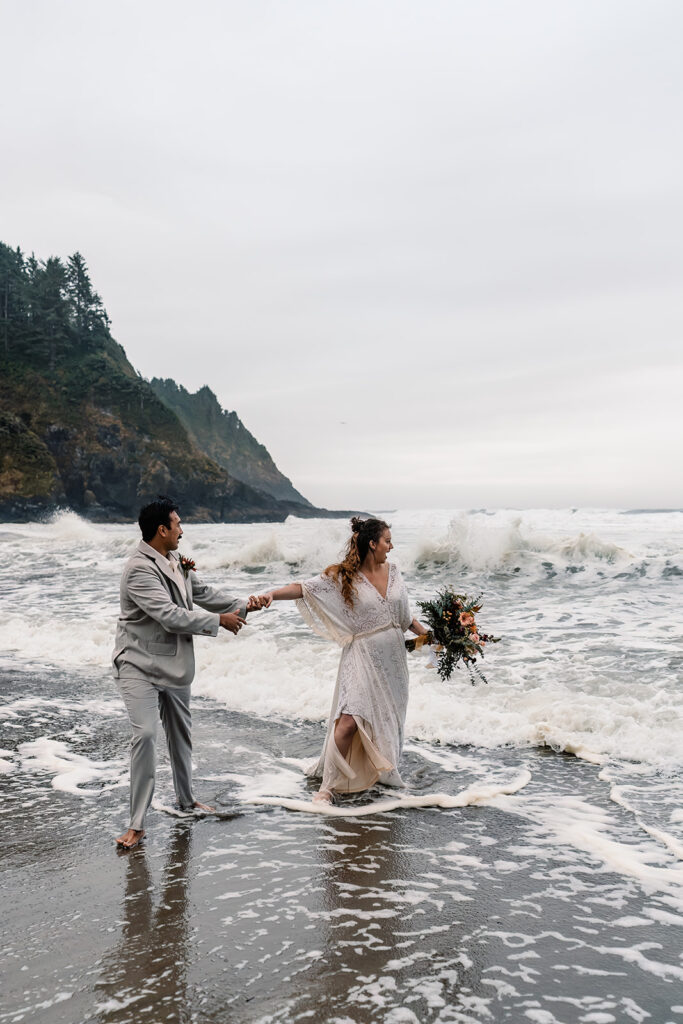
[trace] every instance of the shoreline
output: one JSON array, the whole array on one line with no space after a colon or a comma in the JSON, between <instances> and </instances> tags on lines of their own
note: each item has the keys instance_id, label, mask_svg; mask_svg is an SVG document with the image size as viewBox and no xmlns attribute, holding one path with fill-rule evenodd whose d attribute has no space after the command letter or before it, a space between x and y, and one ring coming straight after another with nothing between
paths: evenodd
<instances>
[{"instance_id":1,"label":"shoreline","mask_svg":"<svg viewBox=\"0 0 683 1024\"><path fill-rule=\"evenodd\" d=\"M72 683L29 672L12 675L18 717L5 719L20 742L21 766L0 777L4 813L5 977L2 1022L132 1024L140 1020L249 1024L330 1022L409 1024L445 1021L579 1024L588 1020L670 1020L683 973L670 935L683 920L675 911L672 885L658 881L652 864L666 853L634 828L633 814L613 801L594 764L546 749L494 750L410 743L402 765L415 804L441 791L453 798L484 780L511 781L525 765L525 785L464 807L374 807L362 816L302 814L255 802L259 795L313 792L297 767L319 744L324 726L253 718L197 697L193 707L197 796L217 803L218 814L188 819L173 812L169 763L161 741L155 803L144 844L130 853L117 853L112 840L126 821L128 724L111 691L84 715L36 704L34 696ZM608 850L642 858L626 870L610 868ZM85 676L75 697L84 706L93 686ZM633 872L651 870L650 883Z\"/></svg>"},{"instance_id":2,"label":"shoreline","mask_svg":"<svg viewBox=\"0 0 683 1024\"><path fill-rule=\"evenodd\" d=\"M137 531L130 525L93 527L69 513L44 527L5 527L2 586L9 612L3 621L0 708L0 807L3 813L3 995L0 1024L138 1024L142 1021L220 1024L600 1024L671 1022L682 1019L683 805L679 662L673 643L680 601L681 516L626 516L615 513L469 515L435 510L429 515L396 512L397 558L415 605L445 583L485 593L486 623L506 640L486 662L490 685L472 687L463 675L444 684L419 655L411 656L409 704L401 772L408 789L346 798L334 814L309 813L314 785L301 772L321 749L339 654L310 632L292 606L251 619L243 634L196 641L197 673L192 695L196 798L219 808L216 815L193 819L177 814L164 740L160 735L155 802L142 848L119 856L113 842L127 824L129 723L109 673L120 569ZM207 581L244 594L319 572L341 546L344 524L292 520L284 527L203 525L187 533L187 550Z\"/></svg>"}]
</instances>

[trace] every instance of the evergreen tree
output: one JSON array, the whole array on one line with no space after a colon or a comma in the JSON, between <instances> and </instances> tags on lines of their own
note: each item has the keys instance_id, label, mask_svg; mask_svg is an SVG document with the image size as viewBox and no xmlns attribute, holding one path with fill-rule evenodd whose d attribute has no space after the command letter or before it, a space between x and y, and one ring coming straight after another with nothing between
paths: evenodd
<instances>
[{"instance_id":1,"label":"evergreen tree","mask_svg":"<svg viewBox=\"0 0 683 1024\"><path fill-rule=\"evenodd\" d=\"M76 336L79 342L84 343L88 327L88 315L93 299L93 292L90 278L84 258L79 252L75 252L67 261L66 268L66 293L71 322L75 330Z\"/></svg>"},{"instance_id":2,"label":"evergreen tree","mask_svg":"<svg viewBox=\"0 0 683 1024\"><path fill-rule=\"evenodd\" d=\"M97 292L93 292L91 304L88 313L88 324L89 330L93 336L100 338L105 337L109 337L109 330L111 322L109 318L101 298Z\"/></svg>"},{"instance_id":3,"label":"evergreen tree","mask_svg":"<svg viewBox=\"0 0 683 1024\"><path fill-rule=\"evenodd\" d=\"M18 247L15 251L0 241L0 351L8 358L13 352L32 362L42 362L51 370L55 369L60 359L72 350L93 351L111 338L109 331L110 321L100 297L93 289L87 265L83 256L77 251L65 263L56 256L40 262L33 254L26 258Z\"/></svg>"},{"instance_id":4,"label":"evergreen tree","mask_svg":"<svg viewBox=\"0 0 683 1024\"><path fill-rule=\"evenodd\" d=\"M54 371L58 355L68 347L69 337L69 313L66 292L66 267L58 257L51 257L40 264L33 263L32 287L33 313L32 319L36 336L36 354L47 357L50 371Z\"/></svg>"},{"instance_id":5,"label":"evergreen tree","mask_svg":"<svg viewBox=\"0 0 683 1024\"><path fill-rule=\"evenodd\" d=\"M5 355L9 355L10 339L18 341L25 332L27 315L26 306L26 279L23 254L19 248L14 250L0 242L0 327L3 347Z\"/></svg>"},{"instance_id":6,"label":"evergreen tree","mask_svg":"<svg viewBox=\"0 0 683 1024\"><path fill-rule=\"evenodd\" d=\"M78 251L68 259L66 267L67 296L71 322L78 344L84 347L91 347L93 339L107 334L110 322L100 297L93 289L85 259Z\"/></svg>"}]
</instances>

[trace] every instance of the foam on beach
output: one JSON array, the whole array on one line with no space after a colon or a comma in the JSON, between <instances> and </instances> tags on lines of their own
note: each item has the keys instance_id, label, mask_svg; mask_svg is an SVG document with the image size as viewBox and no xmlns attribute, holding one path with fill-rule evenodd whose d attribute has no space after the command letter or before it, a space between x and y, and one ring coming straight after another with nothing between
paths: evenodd
<instances>
[{"instance_id":1,"label":"foam on beach","mask_svg":"<svg viewBox=\"0 0 683 1024\"><path fill-rule=\"evenodd\" d=\"M35 740L20 744L18 748L22 770L29 774L47 775L51 777L51 784L54 789L81 797L98 797L103 789L127 785L127 769L123 761L109 762L95 761L70 749L67 742L43 736ZM101 785L86 788L88 783L97 782Z\"/></svg>"},{"instance_id":2,"label":"foam on beach","mask_svg":"<svg viewBox=\"0 0 683 1024\"><path fill-rule=\"evenodd\" d=\"M307 732L306 761L319 753L336 676L340 650L312 635L290 603L251 616L239 637L196 638L197 677L193 687L196 714L219 712L238 717L245 730L244 750L225 752L221 768L206 785L225 786L227 807L292 808L296 818L361 817L440 808L445 814L472 805L483 791L486 809L516 814L555 844L672 901L656 912L678 916L683 841L683 720L679 667L672 653L682 607L677 575L683 543L683 516L677 514L625 516L604 511L432 512L388 513L396 546L392 556L402 568L414 606L445 583L485 596L480 623L503 638L484 660L489 685L472 686L463 670L444 683L421 653L409 656L411 684L404 761L418 766L408 791L338 808L310 805L310 790L290 746L293 732ZM47 523L7 525L2 534L4 560L0 575L10 610L0 623L3 666L48 680L51 692L7 694L0 700L3 733L0 772L6 783L61 792L94 809L101 795L127 784L125 712L110 674L120 569L137 542L137 527L91 524L65 512ZM281 524L189 525L182 546L207 581L242 596L314 574L339 556L348 533L345 521L290 519ZM550 750L576 757L613 815L592 795L573 805L565 803L561 777L549 802L549 777L564 761L549 759L517 793L500 789L529 771L525 759L531 750ZM251 750L249 733L266 725L279 733L277 759ZM117 756L95 754L97 730L116 722L122 733ZM170 780L162 757L157 808L171 808Z\"/></svg>"},{"instance_id":3,"label":"foam on beach","mask_svg":"<svg viewBox=\"0 0 683 1024\"><path fill-rule=\"evenodd\" d=\"M602 511L448 512L434 511L388 513L397 549L391 554L402 567L415 606L445 581L471 592L484 591L483 625L502 637L502 643L489 651L484 666L491 685L472 687L462 669L447 683L440 680L423 653L410 656L411 691L406 728L408 738L434 744L473 744L482 748L543 746L572 754L598 766L615 759L675 770L683 761L683 719L675 665L670 665L675 599L673 574L683 542L683 516L677 513L628 516ZM2 532L11 612L0 622L0 643L6 663L109 677L120 569L137 540L137 527L91 524L67 511L44 523L10 525ZM269 715L288 721L324 722L328 712L340 652L312 635L289 603L249 617L249 625L238 637L198 638L195 643L198 671L193 693L246 715ZM283 524L188 525L182 544L207 580L242 596L312 574L339 556L349 528L343 520L302 520L291 517ZM670 615L661 613L664 591L673 602Z\"/></svg>"},{"instance_id":4,"label":"foam on beach","mask_svg":"<svg viewBox=\"0 0 683 1024\"><path fill-rule=\"evenodd\" d=\"M436 793L422 794L398 794L394 796L381 798L366 804L340 806L318 801L294 799L282 796L264 795L255 795L251 783L241 798L246 802L255 804L280 806L288 809L305 813L321 814L337 817L359 817L390 812L398 809L421 808L452 808L488 804L501 795L515 793L527 785L531 778L529 771L524 771L509 782L485 785L480 783L471 786L457 794Z\"/></svg>"}]
</instances>

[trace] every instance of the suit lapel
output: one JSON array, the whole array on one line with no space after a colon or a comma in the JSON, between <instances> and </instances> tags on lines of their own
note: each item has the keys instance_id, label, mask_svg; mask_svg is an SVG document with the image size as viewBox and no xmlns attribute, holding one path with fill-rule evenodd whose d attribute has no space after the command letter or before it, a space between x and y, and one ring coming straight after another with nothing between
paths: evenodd
<instances>
[{"instance_id":1,"label":"suit lapel","mask_svg":"<svg viewBox=\"0 0 683 1024\"><path fill-rule=\"evenodd\" d=\"M189 607L187 599L187 583L184 571L180 565L179 557L172 552L170 558L175 560L177 568L175 572L171 571L170 574L180 594L183 603L188 607ZM171 560L161 558L164 561L169 561Z\"/></svg>"},{"instance_id":2,"label":"suit lapel","mask_svg":"<svg viewBox=\"0 0 683 1024\"><path fill-rule=\"evenodd\" d=\"M183 573L181 568L178 569L178 573L174 573L167 558L166 558L145 542L141 541L138 548L145 554L153 558L157 566L165 576L175 586L176 592L179 596L180 600L185 606L190 607L188 603L186 585L183 587ZM176 557L171 553L171 557Z\"/></svg>"}]
</instances>

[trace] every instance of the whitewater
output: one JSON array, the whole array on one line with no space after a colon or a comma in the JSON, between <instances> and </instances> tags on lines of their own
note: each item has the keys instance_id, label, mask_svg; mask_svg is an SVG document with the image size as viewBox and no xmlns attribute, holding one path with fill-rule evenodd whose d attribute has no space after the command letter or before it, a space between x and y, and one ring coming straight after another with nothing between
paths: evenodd
<instances>
[{"instance_id":1,"label":"whitewater","mask_svg":"<svg viewBox=\"0 0 683 1024\"><path fill-rule=\"evenodd\" d=\"M600 762L611 758L664 769L683 763L683 732L674 729L681 712L683 589L683 514L592 511L458 512L381 512L391 521L395 545L392 555L406 578L414 608L446 583L462 592L483 593L482 627L503 637L503 643L490 651L485 664L490 685L471 687L462 669L448 683L440 681L423 653L410 656L411 693L406 734L423 741L484 747L543 744ZM122 565L139 538L136 526L93 525L66 511L46 524L3 525L0 530L2 615L0 641L6 664L37 665L101 672L105 690L118 602L118 579ZM196 640L198 668L194 691L243 713L320 721L326 716L339 653L310 633L291 604L252 617L238 641L223 632L217 641ZM289 519L285 524L188 525L181 546L205 579L242 595L311 576L339 557L348 531L345 521Z\"/></svg>"},{"instance_id":2,"label":"whitewater","mask_svg":"<svg viewBox=\"0 0 683 1024\"><path fill-rule=\"evenodd\" d=\"M424 651L410 656L411 690L405 735L426 744L477 748L548 746L609 768L611 778L626 779L634 800L645 803L657 829L669 830L683 807L678 771L683 763L683 633L683 513L594 510L419 511L378 512L391 523L395 547L392 555L406 579L414 609L446 583L461 592L484 594L479 625L503 638L485 659L489 685L472 686L461 668L448 683L439 679ZM137 526L91 524L66 511L44 524L3 525L1 535L0 585L4 610L0 627L4 664L96 674L104 697L116 704L117 694L108 677L121 567L138 540ZM238 713L281 719L285 746L288 721L323 722L328 714L339 651L312 634L289 602L254 616L238 639L222 631L217 640L196 639L197 675L193 692ZM349 529L344 520L303 520L290 517L284 524L187 525L181 547L205 579L241 595L312 576L340 557ZM654 801L648 785L663 773L672 775L670 793ZM6 692L1 714L7 722L19 709ZM12 762L4 758L0 770L10 771Z\"/></svg>"},{"instance_id":3,"label":"whitewater","mask_svg":"<svg viewBox=\"0 0 683 1024\"><path fill-rule=\"evenodd\" d=\"M314 815L302 766L319 752L338 665L339 650L312 634L289 602L250 616L239 637L197 638L195 762L204 797L224 793L229 814L248 811L281 814L281 835L348 821L360 835L407 814L416 830L427 815L491 814L516 821L525 841L509 846L493 870L480 851L500 841L497 831L480 833L482 818L463 819L449 845L429 855L493 886L509 871L534 879L550 863L547 885L534 893L534 911L521 891L511 902L521 920L534 920L511 958L542 956L554 933L541 930L561 877L582 905L586 962L547 960L547 971L611 972L617 960L633 985L616 1017L589 1000L575 1016L554 1018L552 1002L543 1002L538 1016L517 1009L499 1020L646 1020L636 1013L639 975L666 987L683 983L683 959L661 936L683 925L683 511L593 510L479 510L377 510L391 525L395 560L406 579L414 611L443 584L484 598L477 624L502 639L485 657L486 685L473 686L462 668L447 682L440 680L424 651L409 655L410 690L401 794L383 789ZM109 670L118 605L119 572L140 536L136 525L95 524L66 511L43 523L0 525L0 675L0 774L22 805L42 807L59 798L65 814L93 824L107 815L123 824L127 782L126 719ZM313 576L339 557L349 533L346 521L289 519L281 524L186 524L180 552L192 558L201 577L239 596ZM360 997L390 1010L405 1004L360 973ZM157 816L173 816L171 778L163 762L155 802ZM492 1006L482 988L482 1004L462 1020L485 1020ZM589 891L584 877L589 865L602 881ZM259 1020L298 1020L292 1015L264 1014ZM600 905L613 907L608 930ZM509 931L491 932L507 948ZM665 993L667 1013L680 1005Z\"/></svg>"}]
</instances>

